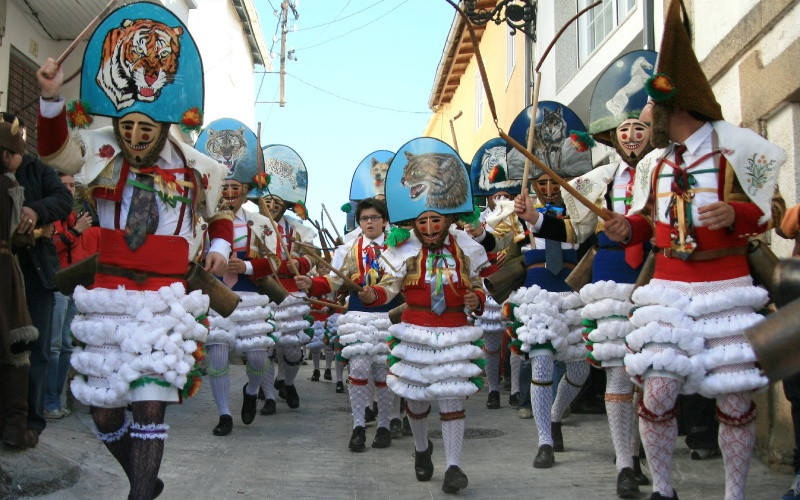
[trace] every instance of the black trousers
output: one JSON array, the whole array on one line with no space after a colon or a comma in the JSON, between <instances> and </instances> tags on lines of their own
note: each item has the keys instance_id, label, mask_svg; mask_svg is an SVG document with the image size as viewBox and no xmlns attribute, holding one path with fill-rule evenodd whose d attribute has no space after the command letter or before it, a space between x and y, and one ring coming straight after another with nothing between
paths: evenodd
<instances>
[{"instance_id":1,"label":"black trousers","mask_svg":"<svg viewBox=\"0 0 800 500\"><path fill-rule=\"evenodd\" d=\"M799 373L786 378L782 381L784 393L791 406L791 411L794 433L794 452L792 465L796 474L800 474L800 373Z\"/></svg>"}]
</instances>

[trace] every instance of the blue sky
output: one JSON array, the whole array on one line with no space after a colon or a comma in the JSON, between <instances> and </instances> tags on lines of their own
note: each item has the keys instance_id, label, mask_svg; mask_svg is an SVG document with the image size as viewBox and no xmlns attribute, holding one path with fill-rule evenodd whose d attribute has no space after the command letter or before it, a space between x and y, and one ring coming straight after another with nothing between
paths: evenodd
<instances>
[{"instance_id":1,"label":"blue sky","mask_svg":"<svg viewBox=\"0 0 800 500\"><path fill-rule=\"evenodd\" d=\"M296 61L287 61L285 88L285 108L275 104L256 104L256 119L262 123L262 144L279 143L292 147L304 159L309 175L308 208L310 217L319 221L322 202L326 206L341 233L345 218L339 207L346 202L353 172L362 159L372 151L383 149L395 152L410 139L421 136L431 113L427 107L437 67L455 11L445 0L299 0L297 10L300 16L296 22L290 10L288 26L297 25L297 30L287 33L287 48L295 49ZM273 9L280 9L281 0L255 0L268 48L273 45L273 33L278 35L273 50L280 54L280 31L276 30L278 18L273 15ZM257 101L279 101L279 74L266 74L261 84L261 75L256 76ZM275 59L273 71L279 71L279 59Z\"/></svg>"}]
</instances>

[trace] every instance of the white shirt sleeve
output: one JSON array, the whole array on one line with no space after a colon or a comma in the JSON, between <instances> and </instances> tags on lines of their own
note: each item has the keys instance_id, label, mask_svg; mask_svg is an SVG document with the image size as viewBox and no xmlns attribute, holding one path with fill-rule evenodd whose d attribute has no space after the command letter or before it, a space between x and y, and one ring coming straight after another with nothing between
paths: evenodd
<instances>
[{"instance_id":1,"label":"white shirt sleeve","mask_svg":"<svg viewBox=\"0 0 800 500\"><path fill-rule=\"evenodd\" d=\"M53 118L59 115L64 108L65 104L64 98L60 97L58 101L45 101L40 96L39 105L39 112L42 117L47 118Z\"/></svg>"}]
</instances>

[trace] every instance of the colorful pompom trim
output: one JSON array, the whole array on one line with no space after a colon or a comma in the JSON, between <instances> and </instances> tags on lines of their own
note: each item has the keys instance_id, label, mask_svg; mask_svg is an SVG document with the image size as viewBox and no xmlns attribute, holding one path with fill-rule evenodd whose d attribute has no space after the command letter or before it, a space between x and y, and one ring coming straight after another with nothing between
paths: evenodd
<instances>
[{"instance_id":1,"label":"colorful pompom trim","mask_svg":"<svg viewBox=\"0 0 800 500\"><path fill-rule=\"evenodd\" d=\"M199 107L193 107L183 113L180 124L181 130L186 133L199 131L203 122L203 115Z\"/></svg>"},{"instance_id":2,"label":"colorful pompom trim","mask_svg":"<svg viewBox=\"0 0 800 500\"><path fill-rule=\"evenodd\" d=\"M668 100L676 94L677 89L669 76L662 73L657 73L648 79L645 84L648 95L656 102L662 102Z\"/></svg>"},{"instance_id":3,"label":"colorful pompom trim","mask_svg":"<svg viewBox=\"0 0 800 500\"><path fill-rule=\"evenodd\" d=\"M582 152L586 151L590 148L595 146L595 142L590 135L586 132L579 131L575 130L570 130L570 137L572 145L578 152Z\"/></svg>"},{"instance_id":4,"label":"colorful pompom trim","mask_svg":"<svg viewBox=\"0 0 800 500\"><path fill-rule=\"evenodd\" d=\"M492 183L497 183L502 182L507 180L507 176L502 166L496 165L492 170L489 175L489 181Z\"/></svg>"},{"instance_id":5,"label":"colorful pompom trim","mask_svg":"<svg viewBox=\"0 0 800 500\"><path fill-rule=\"evenodd\" d=\"M386 242L388 246L393 248L399 246L410 238L410 230L405 228L399 227L393 227L389 233L388 237L386 238Z\"/></svg>"},{"instance_id":6,"label":"colorful pompom trim","mask_svg":"<svg viewBox=\"0 0 800 500\"><path fill-rule=\"evenodd\" d=\"M352 206L350 202L346 202L348 203L344 203L340 208L342 212L350 214L349 213L351 212L352 208Z\"/></svg>"},{"instance_id":7,"label":"colorful pompom trim","mask_svg":"<svg viewBox=\"0 0 800 500\"><path fill-rule=\"evenodd\" d=\"M472 213L463 215L459 219L460 221L470 225L474 227L480 225L480 208L478 203L474 203L474 208Z\"/></svg>"},{"instance_id":8,"label":"colorful pompom trim","mask_svg":"<svg viewBox=\"0 0 800 500\"><path fill-rule=\"evenodd\" d=\"M305 205L302 201L298 200L295 204L292 209L298 217L305 221L308 217L307 210Z\"/></svg>"},{"instance_id":9,"label":"colorful pompom trim","mask_svg":"<svg viewBox=\"0 0 800 500\"><path fill-rule=\"evenodd\" d=\"M484 379L479 377L474 377L469 379L469 382L473 383L479 390L483 388L484 383Z\"/></svg>"},{"instance_id":10,"label":"colorful pompom trim","mask_svg":"<svg viewBox=\"0 0 800 500\"><path fill-rule=\"evenodd\" d=\"M78 128L82 129L87 128L93 123L93 118L90 114L90 108L88 104L84 104L81 100L71 100L66 105L66 114L68 126L73 129Z\"/></svg>"},{"instance_id":11,"label":"colorful pompom trim","mask_svg":"<svg viewBox=\"0 0 800 500\"><path fill-rule=\"evenodd\" d=\"M265 172L261 172L254 175L253 180L254 184L260 189L262 189L269 184L269 175Z\"/></svg>"}]
</instances>

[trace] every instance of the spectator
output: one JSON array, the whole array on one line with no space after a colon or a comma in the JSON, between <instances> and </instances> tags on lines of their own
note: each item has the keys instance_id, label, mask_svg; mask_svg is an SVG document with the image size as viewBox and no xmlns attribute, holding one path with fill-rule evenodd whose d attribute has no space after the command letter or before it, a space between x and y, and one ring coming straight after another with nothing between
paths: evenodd
<instances>
[{"instance_id":1,"label":"spectator","mask_svg":"<svg viewBox=\"0 0 800 500\"><path fill-rule=\"evenodd\" d=\"M77 311L73 298L55 290L54 295L55 301L52 322L50 353L48 362L44 404L44 416L51 420L71 415L70 407L62 405L61 396L66 380L72 351L71 322ZM55 223L54 241L60 264L64 268L89 256L92 252L84 250L82 234L92 226L93 220L89 212L82 212L79 217L73 210L68 217ZM62 182L75 197L75 181L73 176L63 173L59 173Z\"/></svg>"},{"instance_id":2,"label":"spectator","mask_svg":"<svg viewBox=\"0 0 800 500\"><path fill-rule=\"evenodd\" d=\"M22 234L34 234L34 229L43 228L45 237L36 238L34 246L19 251L18 258L24 279L26 298L31 319L39 334L37 340L31 344L28 400L28 427L38 436L44 430L46 423L43 413L44 392L50 343L50 337L54 300L54 276L59 267L57 254L51 235L52 228L51 224L70 215L73 198L68 189L61 183L55 170L41 162L38 156L25 153L16 174L16 180L24 189L25 199L18 232ZM2 113L2 120L10 123L19 118L8 113ZM25 134L25 124L19 120L23 138Z\"/></svg>"}]
</instances>

